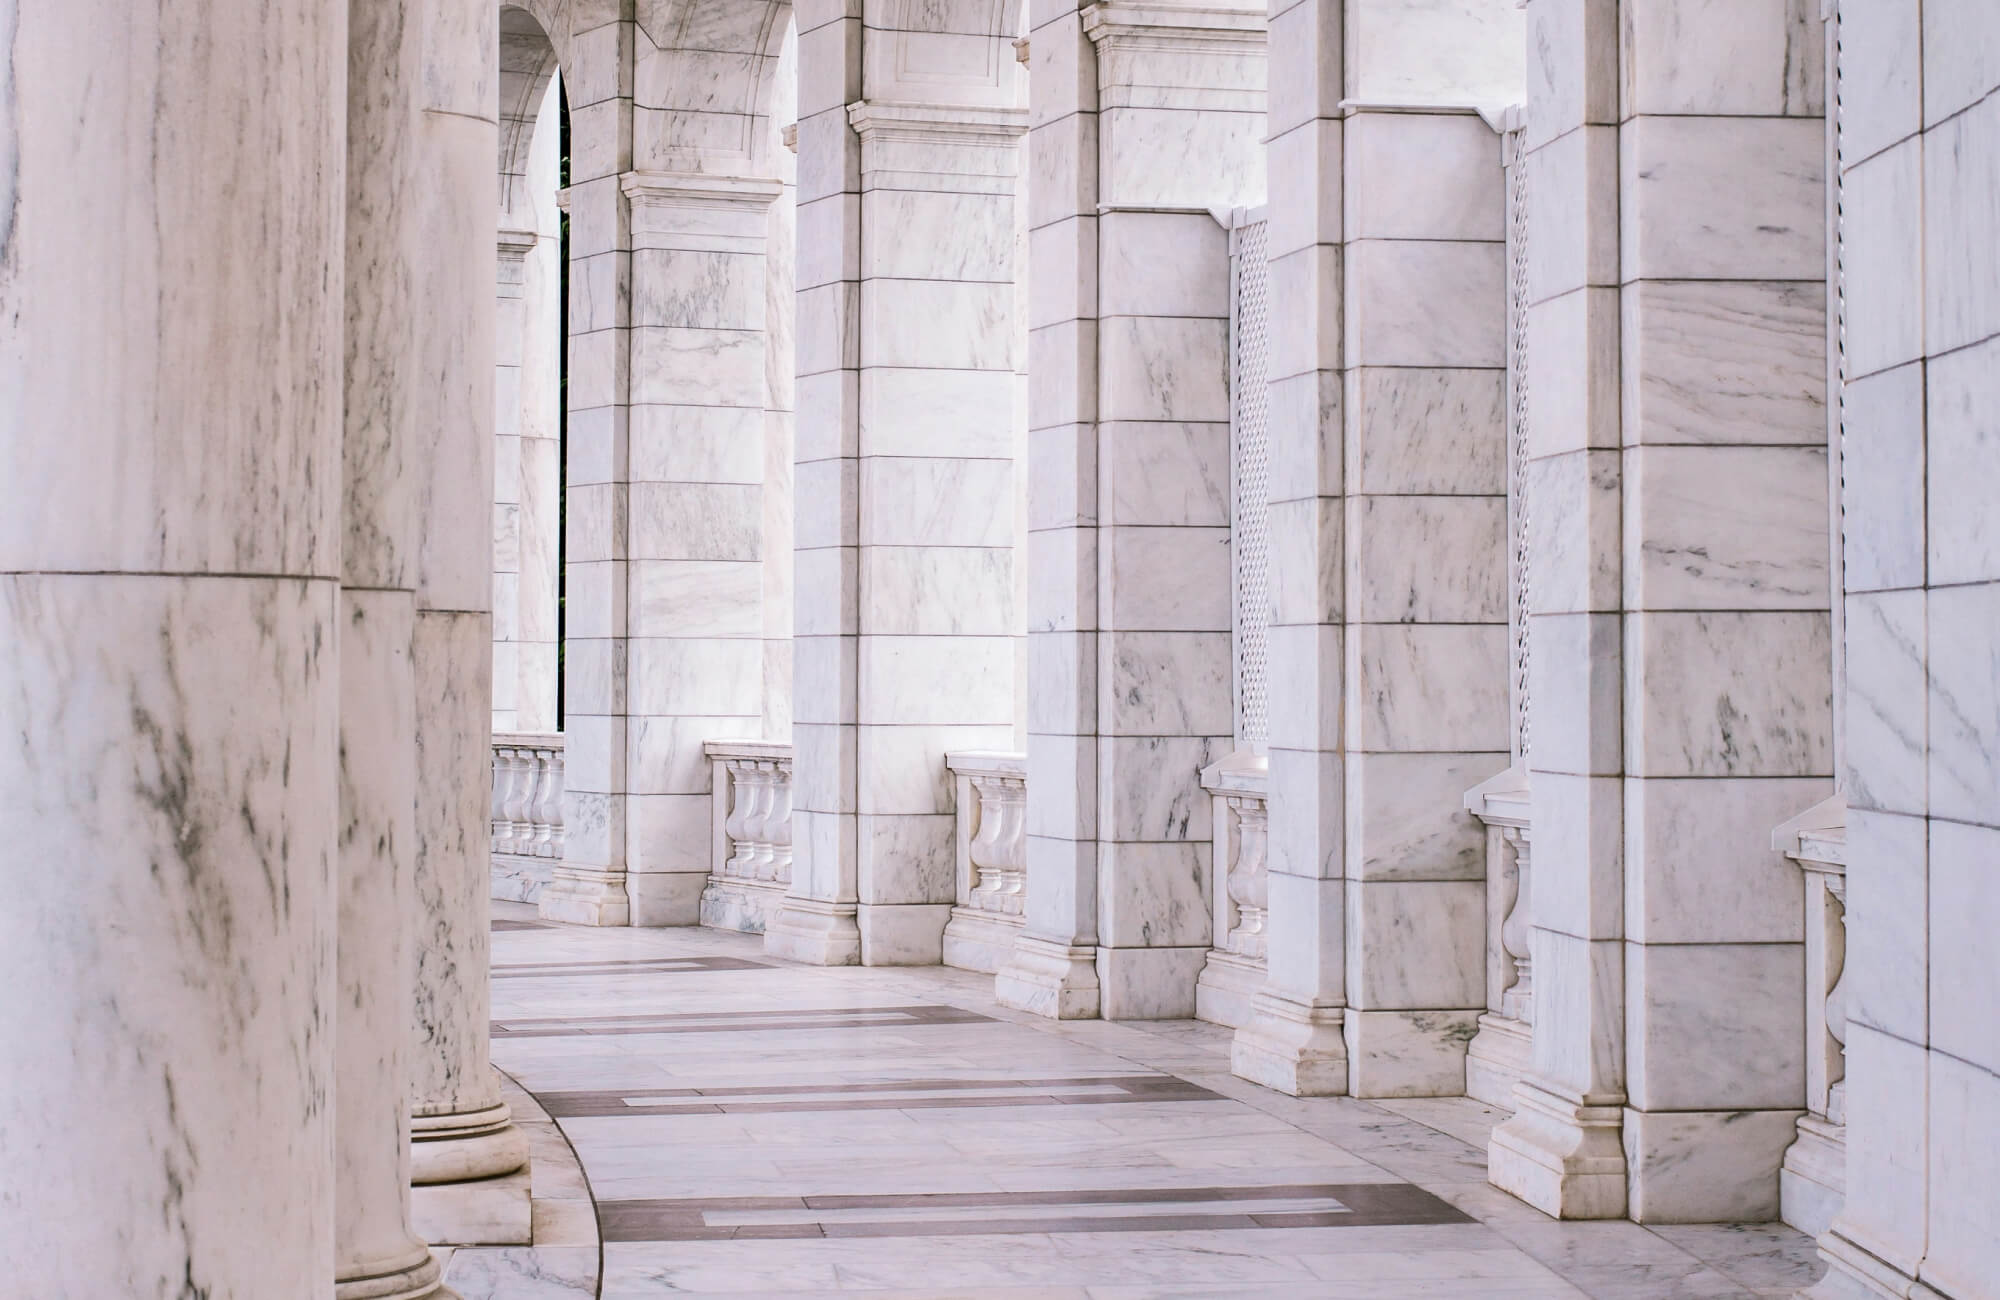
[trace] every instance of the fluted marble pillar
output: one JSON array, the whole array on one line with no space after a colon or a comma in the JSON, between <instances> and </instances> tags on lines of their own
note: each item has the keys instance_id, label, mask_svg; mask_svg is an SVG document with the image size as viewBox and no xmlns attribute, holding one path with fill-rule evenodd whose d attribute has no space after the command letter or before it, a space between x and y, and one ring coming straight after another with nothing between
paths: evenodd
<instances>
[{"instance_id":1,"label":"fluted marble pillar","mask_svg":"<svg viewBox=\"0 0 2000 1300\"><path fill-rule=\"evenodd\" d=\"M510 1174L526 1163L526 1138L513 1126L489 1060L489 935L491 623L491 500L495 316L492 261L495 204L497 9L482 0L436 0L425 9L423 95L416 134L420 169L427 178L423 270L417 298L427 315L418 325L422 398L412 450L420 529L413 663L416 692L416 1044L412 1090L413 1180L420 1185L467 1182Z\"/></svg>"},{"instance_id":2,"label":"fluted marble pillar","mask_svg":"<svg viewBox=\"0 0 2000 1300\"><path fill-rule=\"evenodd\" d=\"M198 20L158 0L0 6L0 475L0 787L8 791L7 906L0 913L0 1292L43 1300L139 1296L325 1296L333 1249L332 1072L341 324L344 17L317 0L214 0Z\"/></svg>"},{"instance_id":3,"label":"fluted marble pillar","mask_svg":"<svg viewBox=\"0 0 2000 1300\"><path fill-rule=\"evenodd\" d=\"M415 972L411 946L416 762L411 651L415 617L416 502L409 460L418 372L410 362L415 336L413 274L424 255L415 211L425 196L413 183L421 44L417 13L407 0L350 0L348 68L345 407L339 656L339 801L337 999L334 1012L335 1288L336 1300L405 1300L441 1296L438 1264L410 1226L409 1079L411 996Z\"/></svg>"}]
</instances>

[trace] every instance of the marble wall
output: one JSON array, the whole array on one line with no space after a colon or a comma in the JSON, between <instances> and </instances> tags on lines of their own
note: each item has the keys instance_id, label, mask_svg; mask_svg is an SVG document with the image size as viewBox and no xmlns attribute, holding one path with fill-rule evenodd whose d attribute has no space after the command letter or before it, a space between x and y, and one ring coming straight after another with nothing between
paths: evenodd
<instances>
[{"instance_id":1,"label":"marble wall","mask_svg":"<svg viewBox=\"0 0 2000 1300\"><path fill-rule=\"evenodd\" d=\"M2000 700L1993 648L2000 623L2000 535L1988 506L2000 459L1995 381L2000 332L2000 262L1991 199L2000 178L2000 16L1977 4L1848 1L1840 6L1840 270L1847 298L1842 405L1845 685L1843 782L1848 799L1847 1206L1821 1244L1834 1266L1815 1296L1982 1295L2000 1275L2000 1247L1992 1230L2000 1179L2000 1047L1992 1010L2000 996L1991 938L1999 924Z\"/></svg>"}]
</instances>

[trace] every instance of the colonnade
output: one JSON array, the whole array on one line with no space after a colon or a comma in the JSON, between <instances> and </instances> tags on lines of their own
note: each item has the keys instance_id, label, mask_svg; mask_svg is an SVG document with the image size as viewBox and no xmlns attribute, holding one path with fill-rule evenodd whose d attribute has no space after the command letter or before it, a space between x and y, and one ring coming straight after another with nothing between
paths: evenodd
<instances>
[{"instance_id":1,"label":"colonnade","mask_svg":"<svg viewBox=\"0 0 2000 1300\"><path fill-rule=\"evenodd\" d=\"M1301 0L1271 6L892 4L839 13L775 3L432 0L223 4L199 24L95 1L0 16L0 455L18 492L0 520L0 784L16 793L23 870L0 931L0 1158L36 1198L0 1213L0 1249L38 1294L436 1295L423 1237L450 1238L454 1190L518 1188L526 1155L486 1058L489 838L562 845L521 888L554 921L733 925L801 962L978 964L1000 1003L1053 1018L1205 1016L1231 1026L1238 1074L1295 1095L1478 1096L1499 1107L1490 1178L1552 1215L1666 1221L1784 1218L1823 1236L1827 1295L1974 1295L2000 1268L1989 1231L1999 1056L1991 1039L1995 706L1990 358L2000 299L1980 198L2000 175L2000 24L1963 7L1749 0L1722 22L1698 0ZM550 305L529 308L527 259L549 256L534 138L559 81L570 125L560 486L546 444ZM562 741L534 747L535 794L491 795L491 727L546 731L561 657ZM560 554L564 638L548 622Z\"/></svg>"}]
</instances>

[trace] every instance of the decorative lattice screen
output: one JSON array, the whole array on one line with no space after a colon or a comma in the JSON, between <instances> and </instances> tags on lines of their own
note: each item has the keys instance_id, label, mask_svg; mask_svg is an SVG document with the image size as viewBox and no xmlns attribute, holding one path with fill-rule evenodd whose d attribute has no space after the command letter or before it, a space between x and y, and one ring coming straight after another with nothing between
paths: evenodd
<instances>
[{"instance_id":1,"label":"decorative lattice screen","mask_svg":"<svg viewBox=\"0 0 2000 1300\"><path fill-rule=\"evenodd\" d=\"M1233 609L1233 652L1237 744L1242 747L1264 744L1268 738L1268 634L1271 617L1270 574L1270 439L1268 413L1269 297L1267 223L1261 211L1239 218L1232 232L1231 402Z\"/></svg>"},{"instance_id":2,"label":"decorative lattice screen","mask_svg":"<svg viewBox=\"0 0 2000 1300\"><path fill-rule=\"evenodd\" d=\"M1529 691L1530 635L1529 604L1529 505L1527 481L1529 401L1528 372L1528 259L1529 237L1527 171L1520 148L1523 133L1517 129L1507 132L1504 144L1508 164L1506 185L1507 325L1507 407L1510 476L1508 499L1510 593L1511 677L1513 716L1512 747L1516 758L1526 758L1529 746Z\"/></svg>"}]
</instances>

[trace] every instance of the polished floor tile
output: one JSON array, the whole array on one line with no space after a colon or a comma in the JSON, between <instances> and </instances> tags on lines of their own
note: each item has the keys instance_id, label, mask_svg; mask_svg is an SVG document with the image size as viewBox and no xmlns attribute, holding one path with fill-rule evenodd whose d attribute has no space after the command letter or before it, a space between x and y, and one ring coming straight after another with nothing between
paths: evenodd
<instances>
[{"instance_id":1,"label":"polished floor tile","mask_svg":"<svg viewBox=\"0 0 2000 1300\"><path fill-rule=\"evenodd\" d=\"M1077 1300L1464 1297L1498 1300L1778 1295L1817 1275L1810 1241L1781 1227L1674 1229L1555 1222L1486 1184L1483 1138L1499 1112L1459 1098L1384 1103L1283 1097L1228 1072L1229 1031L1201 1023L1047 1022L995 1006L989 977L940 968L814 969L767 958L757 938L703 930L592 930L536 923L531 909L496 903L493 1059L538 1099L537 1142L567 1139L594 1202L604 1300L665 1296ZM566 1185L533 1251L457 1251L449 1274L467 1300L563 1300L591 1294L580 1270L577 1188Z\"/></svg>"}]
</instances>

